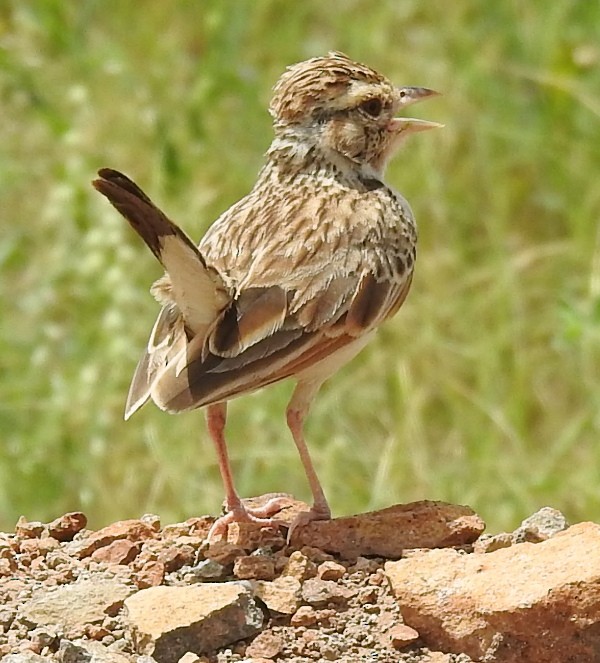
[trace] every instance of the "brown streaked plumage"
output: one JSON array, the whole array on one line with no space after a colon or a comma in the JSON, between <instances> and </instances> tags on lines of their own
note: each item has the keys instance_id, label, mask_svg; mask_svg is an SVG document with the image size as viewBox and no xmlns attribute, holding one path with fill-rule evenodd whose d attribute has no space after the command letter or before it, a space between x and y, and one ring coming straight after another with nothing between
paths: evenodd
<instances>
[{"instance_id":1,"label":"brown streaked plumage","mask_svg":"<svg viewBox=\"0 0 600 663\"><path fill-rule=\"evenodd\" d=\"M230 521L243 520L277 521L267 518L281 506L276 499L261 509L246 508L235 491L224 438L227 400L292 376L298 381L287 410L287 421L299 451L314 497L313 509L298 522L331 516L301 431L312 399L323 382L363 347L377 327L400 308L409 290L415 258L416 228L408 202L382 181L385 165L405 136L440 124L395 116L404 107L436 93L424 88L398 88L377 72L336 52L290 66L277 83L270 106L276 134L253 190L213 223L198 247L152 203L130 179L114 170L102 169L93 185L122 213L164 266L166 274L151 289L162 307L132 381L126 407L126 419L150 399L167 412L178 412L206 406L209 431L216 448L226 492L227 514L215 522L210 536L223 532Z\"/></svg>"}]
</instances>

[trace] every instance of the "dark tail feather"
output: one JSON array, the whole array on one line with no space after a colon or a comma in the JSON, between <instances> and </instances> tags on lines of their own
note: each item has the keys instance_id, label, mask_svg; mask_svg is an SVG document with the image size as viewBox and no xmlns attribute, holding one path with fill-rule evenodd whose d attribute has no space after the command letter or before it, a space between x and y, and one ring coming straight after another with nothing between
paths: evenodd
<instances>
[{"instance_id":1,"label":"dark tail feather","mask_svg":"<svg viewBox=\"0 0 600 663\"><path fill-rule=\"evenodd\" d=\"M150 199L135 183L122 173L108 168L104 168L98 171L99 179L94 180L92 184L121 214L130 224L148 246L160 262L164 265L162 251L164 243L160 239L172 235L176 236L190 247L204 265L204 260L196 246L180 228L168 219L164 213L156 207Z\"/></svg>"}]
</instances>

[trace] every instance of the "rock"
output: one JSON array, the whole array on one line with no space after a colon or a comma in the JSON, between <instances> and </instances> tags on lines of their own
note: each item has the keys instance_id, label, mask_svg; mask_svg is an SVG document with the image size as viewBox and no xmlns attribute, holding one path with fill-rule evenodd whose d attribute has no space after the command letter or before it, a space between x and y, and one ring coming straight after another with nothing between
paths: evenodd
<instances>
[{"instance_id":1,"label":"rock","mask_svg":"<svg viewBox=\"0 0 600 663\"><path fill-rule=\"evenodd\" d=\"M234 563L233 572L236 577L241 579L272 580L275 576L275 568L273 559L262 555L239 556Z\"/></svg>"},{"instance_id":2,"label":"rock","mask_svg":"<svg viewBox=\"0 0 600 663\"><path fill-rule=\"evenodd\" d=\"M46 663L48 659L46 657L42 656L30 651L26 652L10 654L2 658L2 663Z\"/></svg>"},{"instance_id":3,"label":"rock","mask_svg":"<svg viewBox=\"0 0 600 663\"><path fill-rule=\"evenodd\" d=\"M224 566L234 563L235 559L246 554L246 551L241 547L227 541L217 541L210 545L204 552L205 558L212 560Z\"/></svg>"},{"instance_id":4,"label":"rock","mask_svg":"<svg viewBox=\"0 0 600 663\"><path fill-rule=\"evenodd\" d=\"M165 568L164 563L157 561L147 561L142 567L137 574L136 579L137 585L139 589L144 589L155 586L161 585L164 579L165 573Z\"/></svg>"},{"instance_id":5,"label":"rock","mask_svg":"<svg viewBox=\"0 0 600 663\"><path fill-rule=\"evenodd\" d=\"M160 517L156 514L147 513L141 516L140 521L150 526L155 532L159 532L161 523Z\"/></svg>"},{"instance_id":6,"label":"rock","mask_svg":"<svg viewBox=\"0 0 600 663\"><path fill-rule=\"evenodd\" d=\"M464 555L452 550L433 550L405 560L387 563L385 569L405 622L419 632L422 640L431 648L468 655L477 660L488 659L498 663L521 663L528 660L537 663L556 663L560 661L595 661L600 647L600 526L592 523L581 523L541 543L523 543L483 555Z\"/></svg>"},{"instance_id":7,"label":"rock","mask_svg":"<svg viewBox=\"0 0 600 663\"><path fill-rule=\"evenodd\" d=\"M394 649L401 650L414 643L419 637L419 633L414 629L404 624L396 624L385 634Z\"/></svg>"},{"instance_id":8,"label":"rock","mask_svg":"<svg viewBox=\"0 0 600 663\"><path fill-rule=\"evenodd\" d=\"M290 622L293 627L307 626L311 626L317 623L318 619L317 611L311 606L300 606L296 612L292 616Z\"/></svg>"},{"instance_id":9,"label":"rock","mask_svg":"<svg viewBox=\"0 0 600 663\"><path fill-rule=\"evenodd\" d=\"M155 537L155 532L152 526L140 520L126 520L124 521L119 521L93 533L81 541L75 546L76 551L79 558L84 558L90 555L99 548L107 546L117 540L126 539L132 542L143 541Z\"/></svg>"},{"instance_id":10,"label":"rock","mask_svg":"<svg viewBox=\"0 0 600 663\"><path fill-rule=\"evenodd\" d=\"M135 543L126 539L119 539L109 544L94 551L91 556L91 559L98 562L103 562L111 564L126 565L133 561L139 553L141 548L139 543Z\"/></svg>"},{"instance_id":11,"label":"rock","mask_svg":"<svg viewBox=\"0 0 600 663\"><path fill-rule=\"evenodd\" d=\"M478 553L486 553L493 552L500 549L509 547L514 544L514 539L512 534L503 532L495 535L482 535L473 545L473 552Z\"/></svg>"},{"instance_id":12,"label":"rock","mask_svg":"<svg viewBox=\"0 0 600 663\"><path fill-rule=\"evenodd\" d=\"M188 652L179 659L178 663L204 663L204 662L208 663L208 659L204 657L200 657L192 652Z\"/></svg>"},{"instance_id":13,"label":"rock","mask_svg":"<svg viewBox=\"0 0 600 663\"><path fill-rule=\"evenodd\" d=\"M248 590L235 583L213 583L208 585L181 586L173 587L162 586L142 590L127 599L125 603L127 618L131 626L136 645L140 652L152 656L162 663L175 663L187 652L198 654L208 653L241 639L255 635L263 624L263 614Z\"/></svg>"},{"instance_id":14,"label":"rock","mask_svg":"<svg viewBox=\"0 0 600 663\"><path fill-rule=\"evenodd\" d=\"M31 627L44 626L59 626L67 632L82 633L86 624L101 622L108 615L116 613L134 589L115 579L98 577L93 580L83 580L70 584L53 587L42 587L33 593L32 599L19 608L17 618Z\"/></svg>"},{"instance_id":15,"label":"rock","mask_svg":"<svg viewBox=\"0 0 600 663\"><path fill-rule=\"evenodd\" d=\"M57 656L59 663L131 663L131 659L126 655L116 651L112 651L100 643L96 642L79 639L72 641L63 639L60 644Z\"/></svg>"},{"instance_id":16,"label":"rock","mask_svg":"<svg viewBox=\"0 0 600 663\"><path fill-rule=\"evenodd\" d=\"M23 539L40 537L44 531L44 524L37 521L28 521L24 516L20 516L15 527L15 533L18 537Z\"/></svg>"},{"instance_id":17,"label":"rock","mask_svg":"<svg viewBox=\"0 0 600 663\"><path fill-rule=\"evenodd\" d=\"M253 586L254 593L270 610L284 614L293 614L297 609L300 604L301 596L301 584L296 578L289 576L282 576L272 581L254 581Z\"/></svg>"},{"instance_id":18,"label":"rock","mask_svg":"<svg viewBox=\"0 0 600 663\"><path fill-rule=\"evenodd\" d=\"M56 549L61 545L55 538L47 536L43 536L40 538L32 538L21 541L20 546L20 552L29 554L31 557L44 556Z\"/></svg>"},{"instance_id":19,"label":"rock","mask_svg":"<svg viewBox=\"0 0 600 663\"><path fill-rule=\"evenodd\" d=\"M341 579L346 573L346 569L343 565L333 561L325 561L318 566L317 573L317 577L323 580L328 580L333 581Z\"/></svg>"},{"instance_id":20,"label":"rock","mask_svg":"<svg viewBox=\"0 0 600 663\"><path fill-rule=\"evenodd\" d=\"M354 595L351 591L332 581L327 581L316 578L306 580L302 586L302 597L305 602L316 607L322 607L329 604L344 604Z\"/></svg>"},{"instance_id":21,"label":"rock","mask_svg":"<svg viewBox=\"0 0 600 663\"><path fill-rule=\"evenodd\" d=\"M49 536L61 542L71 541L75 535L77 533L86 527L87 523L87 517L82 512L70 512L54 520L46 526Z\"/></svg>"},{"instance_id":22,"label":"rock","mask_svg":"<svg viewBox=\"0 0 600 663\"><path fill-rule=\"evenodd\" d=\"M317 570L316 564L311 560L301 551L294 551L289 558L282 572L282 576L291 576L302 582L307 579L316 576Z\"/></svg>"},{"instance_id":23,"label":"rock","mask_svg":"<svg viewBox=\"0 0 600 663\"><path fill-rule=\"evenodd\" d=\"M195 562L196 553L194 549L191 545L185 543L181 545L170 545L159 553L158 560L164 564L165 570L168 573L178 570L184 566L190 566Z\"/></svg>"},{"instance_id":24,"label":"rock","mask_svg":"<svg viewBox=\"0 0 600 663\"><path fill-rule=\"evenodd\" d=\"M254 658L274 659L283 649L283 642L281 637L269 631L266 631L259 634L250 644L246 649L245 655Z\"/></svg>"},{"instance_id":25,"label":"rock","mask_svg":"<svg viewBox=\"0 0 600 663\"><path fill-rule=\"evenodd\" d=\"M186 570L186 579L190 582L200 582L208 580L219 580L224 578L226 574L226 567L212 559L208 559L202 561Z\"/></svg>"},{"instance_id":26,"label":"rock","mask_svg":"<svg viewBox=\"0 0 600 663\"><path fill-rule=\"evenodd\" d=\"M437 502L424 501L403 505L397 505L378 511L345 518L339 518L328 521L313 521L294 531L290 544L296 547L307 545L338 554L346 558L368 555L379 556L395 559L400 558L404 548L432 548L463 545L474 542L483 531L485 526L482 520L468 507Z\"/></svg>"},{"instance_id":27,"label":"rock","mask_svg":"<svg viewBox=\"0 0 600 663\"><path fill-rule=\"evenodd\" d=\"M568 525L567 521L564 515L559 511L550 507L544 507L523 521L520 526L513 534L515 542L519 543L526 541L536 543L547 540L558 533L567 529Z\"/></svg>"}]
</instances>

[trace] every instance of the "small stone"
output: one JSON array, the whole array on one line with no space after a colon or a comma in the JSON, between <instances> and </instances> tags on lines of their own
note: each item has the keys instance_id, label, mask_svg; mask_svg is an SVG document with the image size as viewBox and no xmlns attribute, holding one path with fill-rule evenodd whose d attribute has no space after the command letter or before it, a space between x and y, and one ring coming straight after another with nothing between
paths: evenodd
<instances>
[{"instance_id":1,"label":"small stone","mask_svg":"<svg viewBox=\"0 0 600 663\"><path fill-rule=\"evenodd\" d=\"M200 658L196 653L188 652L179 659L178 663L202 663L204 657Z\"/></svg>"},{"instance_id":2,"label":"small stone","mask_svg":"<svg viewBox=\"0 0 600 663\"><path fill-rule=\"evenodd\" d=\"M292 616L290 622L293 627L305 626L306 627L314 625L317 621L317 614L314 608L310 606L300 606L296 612Z\"/></svg>"},{"instance_id":3,"label":"small stone","mask_svg":"<svg viewBox=\"0 0 600 663\"><path fill-rule=\"evenodd\" d=\"M245 550L239 546L225 541L217 541L209 546L207 550L204 553L204 557L215 561L224 566L227 566L233 563L237 557L242 556L246 554Z\"/></svg>"},{"instance_id":4,"label":"small stone","mask_svg":"<svg viewBox=\"0 0 600 663\"><path fill-rule=\"evenodd\" d=\"M109 630L103 626L95 624L88 624L85 626L84 633L85 635L92 640L100 641L111 634Z\"/></svg>"},{"instance_id":5,"label":"small stone","mask_svg":"<svg viewBox=\"0 0 600 663\"><path fill-rule=\"evenodd\" d=\"M513 534L515 542L519 543L524 542L538 543L549 539L568 528L568 523L564 515L559 511L550 507L544 507L523 521L520 526Z\"/></svg>"},{"instance_id":6,"label":"small stone","mask_svg":"<svg viewBox=\"0 0 600 663\"><path fill-rule=\"evenodd\" d=\"M135 576L136 583L139 589L144 589L155 586L161 585L164 579L165 573L165 566L163 562L157 561L147 561L142 567Z\"/></svg>"},{"instance_id":7,"label":"small stone","mask_svg":"<svg viewBox=\"0 0 600 663\"><path fill-rule=\"evenodd\" d=\"M255 638L246 649L245 655L255 658L256 657L267 659L273 659L283 650L283 642L281 637L269 631L264 631Z\"/></svg>"},{"instance_id":8,"label":"small stone","mask_svg":"<svg viewBox=\"0 0 600 663\"><path fill-rule=\"evenodd\" d=\"M15 532L17 537L25 539L30 538L36 538L41 536L45 529L43 523L36 521L28 521L24 516L20 516L15 527Z\"/></svg>"},{"instance_id":9,"label":"small stone","mask_svg":"<svg viewBox=\"0 0 600 663\"><path fill-rule=\"evenodd\" d=\"M16 559L13 557L9 558L4 558L0 559L0 577L10 576L17 570L18 566Z\"/></svg>"},{"instance_id":10,"label":"small stone","mask_svg":"<svg viewBox=\"0 0 600 663\"><path fill-rule=\"evenodd\" d=\"M218 580L224 578L226 574L226 567L212 559L208 559L202 561L186 570L186 573L193 577L195 581L214 580Z\"/></svg>"},{"instance_id":11,"label":"small stone","mask_svg":"<svg viewBox=\"0 0 600 663\"><path fill-rule=\"evenodd\" d=\"M161 521L159 516L155 514L144 514L140 519L140 521L148 525L156 532L160 532L160 525Z\"/></svg>"},{"instance_id":12,"label":"small stone","mask_svg":"<svg viewBox=\"0 0 600 663\"><path fill-rule=\"evenodd\" d=\"M155 537L155 532L153 528L140 520L126 520L124 521L119 521L93 533L88 537L79 542L75 549L79 558L83 558L87 557L100 548L107 546L117 540L126 539L132 542L144 541Z\"/></svg>"},{"instance_id":13,"label":"small stone","mask_svg":"<svg viewBox=\"0 0 600 663\"><path fill-rule=\"evenodd\" d=\"M237 558L234 563L233 572L236 577L240 579L271 580L275 577L274 559L262 555L258 556L250 555L252 556L242 556Z\"/></svg>"},{"instance_id":14,"label":"small stone","mask_svg":"<svg viewBox=\"0 0 600 663\"><path fill-rule=\"evenodd\" d=\"M195 562L196 552L192 546L186 544L179 546L173 545L160 552L157 559L164 564L165 570L168 573L176 571L180 569L184 566L190 566Z\"/></svg>"},{"instance_id":15,"label":"small stone","mask_svg":"<svg viewBox=\"0 0 600 663\"><path fill-rule=\"evenodd\" d=\"M254 593L270 610L289 615L293 614L298 608L301 598L301 584L296 578L289 576L282 576L272 581L254 581L253 586Z\"/></svg>"},{"instance_id":16,"label":"small stone","mask_svg":"<svg viewBox=\"0 0 600 663\"><path fill-rule=\"evenodd\" d=\"M126 539L119 539L93 552L90 558L94 561L120 565L128 565L136 558L139 553L141 548L139 543L135 543Z\"/></svg>"},{"instance_id":17,"label":"small stone","mask_svg":"<svg viewBox=\"0 0 600 663\"><path fill-rule=\"evenodd\" d=\"M0 627L4 632L8 631L16 615L16 609L11 607L3 606L5 607L0 606Z\"/></svg>"},{"instance_id":18,"label":"small stone","mask_svg":"<svg viewBox=\"0 0 600 663\"><path fill-rule=\"evenodd\" d=\"M44 647L50 647L57 639L58 635L56 630L48 627L39 627L29 633L29 637L33 646L32 649L38 653L40 653Z\"/></svg>"},{"instance_id":19,"label":"small stone","mask_svg":"<svg viewBox=\"0 0 600 663\"><path fill-rule=\"evenodd\" d=\"M316 607L324 606L330 603L344 604L351 598L353 594L350 590L335 583L336 582L322 580L317 578L313 578L306 581L302 586L302 597L305 602Z\"/></svg>"},{"instance_id":20,"label":"small stone","mask_svg":"<svg viewBox=\"0 0 600 663\"><path fill-rule=\"evenodd\" d=\"M70 512L54 520L47 525L47 529L49 536L61 542L71 541L76 534L86 527L87 523L87 517L82 512Z\"/></svg>"},{"instance_id":21,"label":"small stone","mask_svg":"<svg viewBox=\"0 0 600 663\"><path fill-rule=\"evenodd\" d=\"M386 634L392 646L397 650L401 650L412 644L419 639L419 633L414 629L404 624L397 624L390 629Z\"/></svg>"},{"instance_id":22,"label":"small stone","mask_svg":"<svg viewBox=\"0 0 600 663\"><path fill-rule=\"evenodd\" d=\"M493 552L500 549L510 547L515 542L512 534L508 533L500 533L495 535L482 535L473 545L473 552L479 554Z\"/></svg>"},{"instance_id":23,"label":"small stone","mask_svg":"<svg viewBox=\"0 0 600 663\"><path fill-rule=\"evenodd\" d=\"M328 580L333 581L341 579L346 573L346 568L342 565L333 561L325 561L318 566L317 573L317 577L323 580Z\"/></svg>"},{"instance_id":24,"label":"small stone","mask_svg":"<svg viewBox=\"0 0 600 663\"><path fill-rule=\"evenodd\" d=\"M164 526L161 532L163 539L172 539L176 538L180 536L185 536L190 534L190 528L189 524L185 523L172 523ZM188 654L196 656L191 653Z\"/></svg>"},{"instance_id":25,"label":"small stone","mask_svg":"<svg viewBox=\"0 0 600 663\"><path fill-rule=\"evenodd\" d=\"M311 560L302 551L294 551L290 556L288 561L283 570L282 575L296 578L298 581L302 582L307 579L316 576L317 570L316 564Z\"/></svg>"}]
</instances>

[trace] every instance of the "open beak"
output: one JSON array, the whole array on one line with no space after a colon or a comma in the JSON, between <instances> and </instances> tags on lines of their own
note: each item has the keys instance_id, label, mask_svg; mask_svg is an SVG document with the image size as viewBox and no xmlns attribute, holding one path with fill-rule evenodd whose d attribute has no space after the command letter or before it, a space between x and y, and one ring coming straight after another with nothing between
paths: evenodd
<instances>
[{"instance_id":1,"label":"open beak","mask_svg":"<svg viewBox=\"0 0 600 663\"><path fill-rule=\"evenodd\" d=\"M439 123L415 118L396 117L389 122L388 126L388 130L402 137L415 133L431 129L444 127L444 125ZM399 110L420 101L431 97L438 96L441 94L431 89L420 87L405 87L396 89L399 101Z\"/></svg>"}]
</instances>

